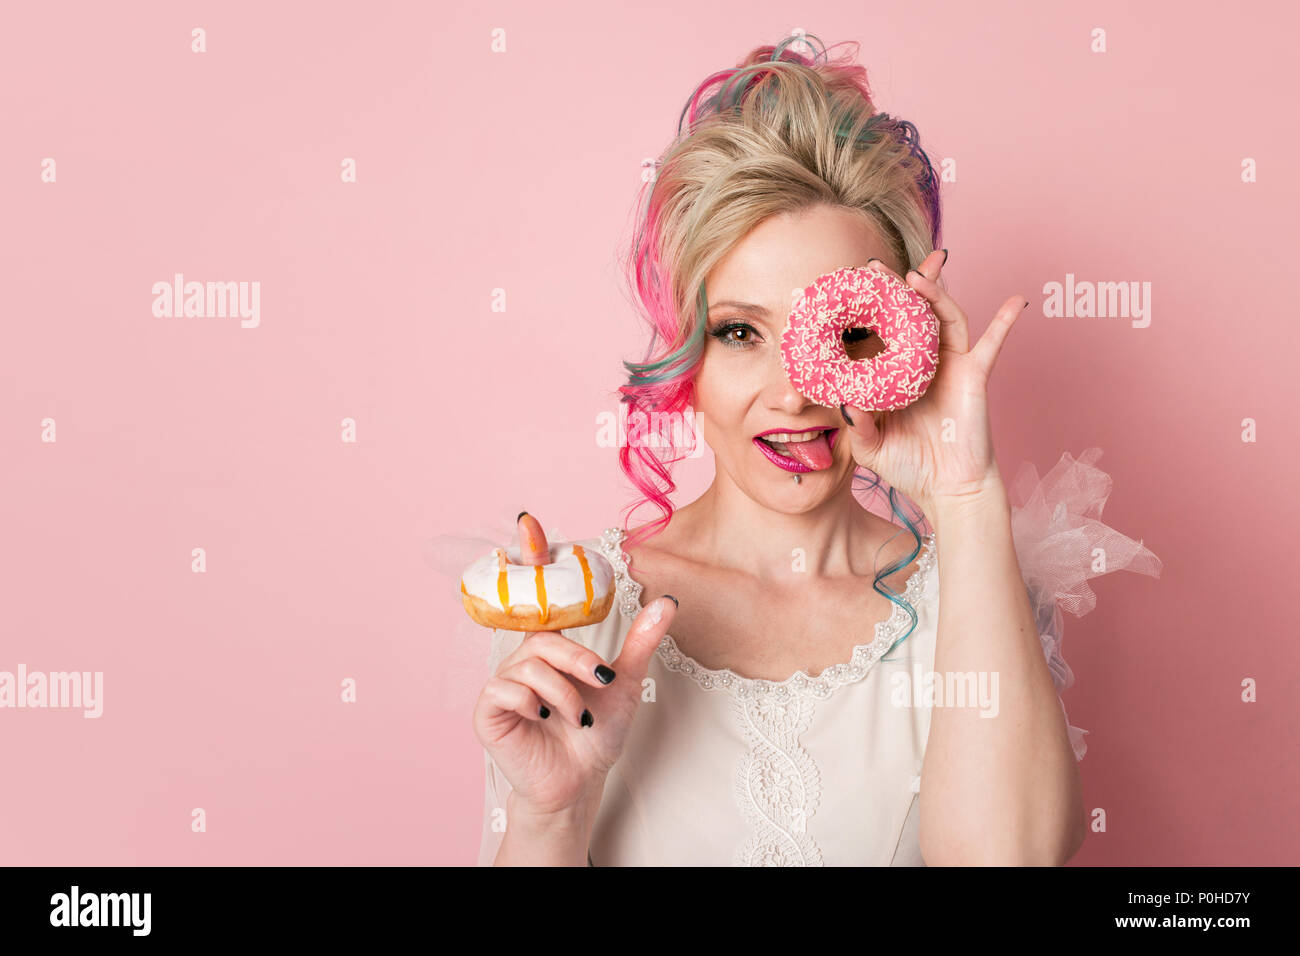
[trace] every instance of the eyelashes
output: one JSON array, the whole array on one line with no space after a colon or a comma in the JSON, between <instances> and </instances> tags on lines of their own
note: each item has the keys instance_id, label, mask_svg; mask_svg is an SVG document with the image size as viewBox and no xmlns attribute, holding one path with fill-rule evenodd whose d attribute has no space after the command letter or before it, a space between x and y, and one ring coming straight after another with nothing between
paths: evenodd
<instances>
[{"instance_id":1,"label":"eyelashes","mask_svg":"<svg viewBox=\"0 0 1300 956\"><path fill-rule=\"evenodd\" d=\"M736 349L747 349L761 343L763 339L754 327L748 323L737 321L729 321L721 324L708 331L709 335L722 343L726 347ZM842 337L851 357L858 357L853 354L877 335L872 330L860 327L845 329ZM743 337L737 337L737 333L743 333Z\"/></svg>"},{"instance_id":2,"label":"eyelashes","mask_svg":"<svg viewBox=\"0 0 1300 956\"><path fill-rule=\"evenodd\" d=\"M750 348L762 341L756 329L748 323L733 321L724 323L708 331L708 334L718 340L726 347L740 349ZM733 332L742 331L746 334L743 339L735 338Z\"/></svg>"}]
</instances>

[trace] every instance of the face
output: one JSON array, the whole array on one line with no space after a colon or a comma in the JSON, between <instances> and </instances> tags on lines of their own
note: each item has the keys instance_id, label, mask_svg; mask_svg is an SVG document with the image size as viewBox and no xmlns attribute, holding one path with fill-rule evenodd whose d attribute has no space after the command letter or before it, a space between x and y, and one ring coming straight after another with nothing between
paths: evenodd
<instances>
[{"instance_id":1,"label":"face","mask_svg":"<svg viewBox=\"0 0 1300 956\"><path fill-rule=\"evenodd\" d=\"M795 514L815 507L851 479L854 465L839 409L815 404L796 391L786 376L780 360L780 340L796 295L819 276L844 266L863 266L874 256L901 274L901 265L862 215L840 207L820 205L798 212L770 217L750 232L706 277L708 311L704 357L695 379L694 407L700 415L703 436L715 454L717 466L748 496L774 510ZM847 330L844 337L850 357L868 358L884 348L878 336L865 330Z\"/></svg>"}]
</instances>

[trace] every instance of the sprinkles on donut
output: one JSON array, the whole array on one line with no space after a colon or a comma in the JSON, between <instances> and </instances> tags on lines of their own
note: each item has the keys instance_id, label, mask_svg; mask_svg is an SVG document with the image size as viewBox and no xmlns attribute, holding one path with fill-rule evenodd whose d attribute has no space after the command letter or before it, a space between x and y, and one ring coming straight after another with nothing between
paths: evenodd
<instances>
[{"instance_id":1,"label":"sprinkles on donut","mask_svg":"<svg viewBox=\"0 0 1300 956\"><path fill-rule=\"evenodd\" d=\"M927 300L904 282L888 272L849 266L824 274L803 290L793 307L781 339L781 361L791 384L810 400L829 407L844 405L870 410L894 411L905 407L922 397L938 369L939 323ZM842 336L848 328L868 327L884 341L885 349L872 358L852 359L847 352Z\"/></svg>"}]
</instances>

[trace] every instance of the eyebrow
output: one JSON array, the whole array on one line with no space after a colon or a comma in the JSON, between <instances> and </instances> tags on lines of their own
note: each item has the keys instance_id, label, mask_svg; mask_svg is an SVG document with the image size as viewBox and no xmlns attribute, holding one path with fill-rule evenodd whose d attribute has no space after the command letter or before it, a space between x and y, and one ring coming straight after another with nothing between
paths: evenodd
<instances>
[{"instance_id":1,"label":"eyebrow","mask_svg":"<svg viewBox=\"0 0 1300 956\"><path fill-rule=\"evenodd\" d=\"M708 310L710 313L715 309L726 307L734 308L738 310L765 317L770 314L766 308L760 305L732 300L723 300L709 305Z\"/></svg>"}]
</instances>

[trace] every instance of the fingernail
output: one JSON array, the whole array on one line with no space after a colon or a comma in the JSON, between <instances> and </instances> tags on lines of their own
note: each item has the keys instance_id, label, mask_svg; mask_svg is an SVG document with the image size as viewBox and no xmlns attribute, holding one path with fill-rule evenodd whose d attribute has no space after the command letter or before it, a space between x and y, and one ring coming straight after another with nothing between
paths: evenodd
<instances>
[{"instance_id":1,"label":"fingernail","mask_svg":"<svg viewBox=\"0 0 1300 956\"><path fill-rule=\"evenodd\" d=\"M517 523L524 516L528 514L529 513L525 511L521 511L517 517Z\"/></svg>"},{"instance_id":2,"label":"fingernail","mask_svg":"<svg viewBox=\"0 0 1300 956\"><path fill-rule=\"evenodd\" d=\"M941 265L946 265L947 260L948 256L948 250L945 248L941 250L945 256Z\"/></svg>"},{"instance_id":3,"label":"fingernail","mask_svg":"<svg viewBox=\"0 0 1300 956\"><path fill-rule=\"evenodd\" d=\"M584 709L581 719L581 724L584 728L593 726L594 721L589 709Z\"/></svg>"},{"instance_id":4,"label":"fingernail","mask_svg":"<svg viewBox=\"0 0 1300 956\"><path fill-rule=\"evenodd\" d=\"M854 427L854 423L848 415L844 404L841 402L840 408L841 414L845 421L850 427Z\"/></svg>"},{"instance_id":5,"label":"fingernail","mask_svg":"<svg viewBox=\"0 0 1300 956\"><path fill-rule=\"evenodd\" d=\"M867 260L867 267L873 262L883 261L876 257L872 257Z\"/></svg>"},{"instance_id":6,"label":"fingernail","mask_svg":"<svg viewBox=\"0 0 1300 956\"><path fill-rule=\"evenodd\" d=\"M539 709L539 716L543 719L547 719L550 713L549 709L545 705L541 705Z\"/></svg>"},{"instance_id":7,"label":"fingernail","mask_svg":"<svg viewBox=\"0 0 1300 956\"><path fill-rule=\"evenodd\" d=\"M597 678L604 684L608 684L614 679L616 675L615 671L603 664L596 666L594 673Z\"/></svg>"},{"instance_id":8,"label":"fingernail","mask_svg":"<svg viewBox=\"0 0 1300 956\"><path fill-rule=\"evenodd\" d=\"M1022 311L1029 306L1029 302L1027 300L1024 307L1022 307Z\"/></svg>"},{"instance_id":9,"label":"fingernail","mask_svg":"<svg viewBox=\"0 0 1300 956\"><path fill-rule=\"evenodd\" d=\"M666 594L661 596L668 598L673 601L674 605L677 607L680 607L678 599L674 596L670 594Z\"/></svg>"},{"instance_id":10,"label":"fingernail","mask_svg":"<svg viewBox=\"0 0 1300 956\"><path fill-rule=\"evenodd\" d=\"M912 269L908 272L917 274L921 278L928 278L923 274L917 269Z\"/></svg>"}]
</instances>

